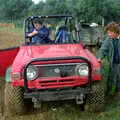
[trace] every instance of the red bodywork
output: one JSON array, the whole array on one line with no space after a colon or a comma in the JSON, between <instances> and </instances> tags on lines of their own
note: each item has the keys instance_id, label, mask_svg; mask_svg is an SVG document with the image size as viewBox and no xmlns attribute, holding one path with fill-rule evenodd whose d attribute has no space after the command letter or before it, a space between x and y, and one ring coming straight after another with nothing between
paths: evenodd
<instances>
[{"instance_id":1,"label":"red bodywork","mask_svg":"<svg viewBox=\"0 0 120 120\"><path fill-rule=\"evenodd\" d=\"M5 73L8 67L11 66L19 50L19 47L15 47L13 48L12 48L0 50L0 76L3 77L5 76Z\"/></svg>"},{"instance_id":2,"label":"red bodywork","mask_svg":"<svg viewBox=\"0 0 120 120\"><path fill-rule=\"evenodd\" d=\"M93 68L100 68L100 65L94 55L87 50L88 49L83 49L82 45L80 44L64 44L60 45L52 44L54 45L49 45L31 46L22 46L19 51L13 63L12 68L12 73L20 73L21 77L21 79L20 80L16 80L12 79L12 85L15 86L24 86L24 80L22 75L23 71L23 67L29 62L33 59L38 58L50 58L65 57L69 57L80 56L85 58L89 60L92 65L92 80L101 80L101 74L94 74ZM85 78L81 78L77 76L68 76L70 77L60 78L62 77L52 78L45 78L37 79L32 81L28 81L28 88L32 89L33 88L43 89L50 88L58 88L72 86L79 86L88 82L88 78L84 77ZM82 60L74 60L70 59L72 60L63 60L55 61L49 62L51 61L43 62L38 63L40 64L50 64L57 63L55 64L62 63L79 62ZM47 82L49 83L45 82L45 81L49 81ZM52 82L48 82L50 81L52 81Z\"/></svg>"}]
</instances>

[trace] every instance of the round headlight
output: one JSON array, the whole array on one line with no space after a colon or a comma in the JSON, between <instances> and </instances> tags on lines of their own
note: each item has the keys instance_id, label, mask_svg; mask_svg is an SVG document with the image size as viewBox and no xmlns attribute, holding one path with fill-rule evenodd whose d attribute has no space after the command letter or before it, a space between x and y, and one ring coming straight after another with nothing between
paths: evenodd
<instances>
[{"instance_id":1,"label":"round headlight","mask_svg":"<svg viewBox=\"0 0 120 120\"><path fill-rule=\"evenodd\" d=\"M80 64L76 66L76 71L77 75L82 76L88 76L88 68L87 64Z\"/></svg>"},{"instance_id":2,"label":"round headlight","mask_svg":"<svg viewBox=\"0 0 120 120\"><path fill-rule=\"evenodd\" d=\"M27 74L26 72L27 76L28 81L29 80L33 80L37 78L39 74L38 69L34 66L29 66L27 69Z\"/></svg>"}]
</instances>

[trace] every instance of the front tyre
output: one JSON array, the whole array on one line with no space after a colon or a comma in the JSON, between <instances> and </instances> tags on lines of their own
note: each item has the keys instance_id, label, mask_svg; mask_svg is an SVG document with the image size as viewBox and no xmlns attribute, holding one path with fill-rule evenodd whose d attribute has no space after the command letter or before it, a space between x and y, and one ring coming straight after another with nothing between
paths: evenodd
<instances>
[{"instance_id":1,"label":"front tyre","mask_svg":"<svg viewBox=\"0 0 120 120\"><path fill-rule=\"evenodd\" d=\"M85 111L92 112L102 112L104 109L104 86L102 82L100 81L96 81L92 86L92 93L87 95L86 102L85 106L84 107Z\"/></svg>"},{"instance_id":2,"label":"front tyre","mask_svg":"<svg viewBox=\"0 0 120 120\"><path fill-rule=\"evenodd\" d=\"M25 106L23 97L24 89L21 87L13 87L10 83L6 83L5 86L5 97L4 101L5 99L5 104L6 112L13 114L17 114L20 115L25 113Z\"/></svg>"}]
</instances>

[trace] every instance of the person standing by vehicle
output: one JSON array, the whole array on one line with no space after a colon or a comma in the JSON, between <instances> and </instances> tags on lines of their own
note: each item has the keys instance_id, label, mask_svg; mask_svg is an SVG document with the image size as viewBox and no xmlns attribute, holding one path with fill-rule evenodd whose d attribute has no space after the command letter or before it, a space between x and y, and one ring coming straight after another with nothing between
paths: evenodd
<instances>
[{"instance_id":1,"label":"person standing by vehicle","mask_svg":"<svg viewBox=\"0 0 120 120\"><path fill-rule=\"evenodd\" d=\"M114 96L116 99L118 96L119 91L120 93L120 33L118 25L114 22L109 23L105 28L105 32L107 33L107 36L101 47L98 52L98 61L101 62L105 56L107 56L109 63L110 66L109 67L108 79L107 83L107 87L106 96L111 96L112 94L112 88L115 81L116 79L116 83Z\"/></svg>"}]
</instances>

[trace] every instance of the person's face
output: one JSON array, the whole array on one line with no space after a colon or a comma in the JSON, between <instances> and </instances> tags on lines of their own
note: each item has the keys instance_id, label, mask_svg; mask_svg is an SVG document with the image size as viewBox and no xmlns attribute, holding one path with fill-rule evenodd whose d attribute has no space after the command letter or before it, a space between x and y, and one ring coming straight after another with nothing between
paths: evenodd
<instances>
[{"instance_id":1,"label":"person's face","mask_svg":"<svg viewBox=\"0 0 120 120\"><path fill-rule=\"evenodd\" d=\"M41 24L37 23L34 23L34 27L38 30L41 28Z\"/></svg>"},{"instance_id":2,"label":"person's face","mask_svg":"<svg viewBox=\"0 0 120 120\"><path fill-rule=\"evenodd\" d=\"M114 31L107 31L108 36L113 39L116 39L118 36L118 34L113 32Z\"/></svg>"}]
</instances>

